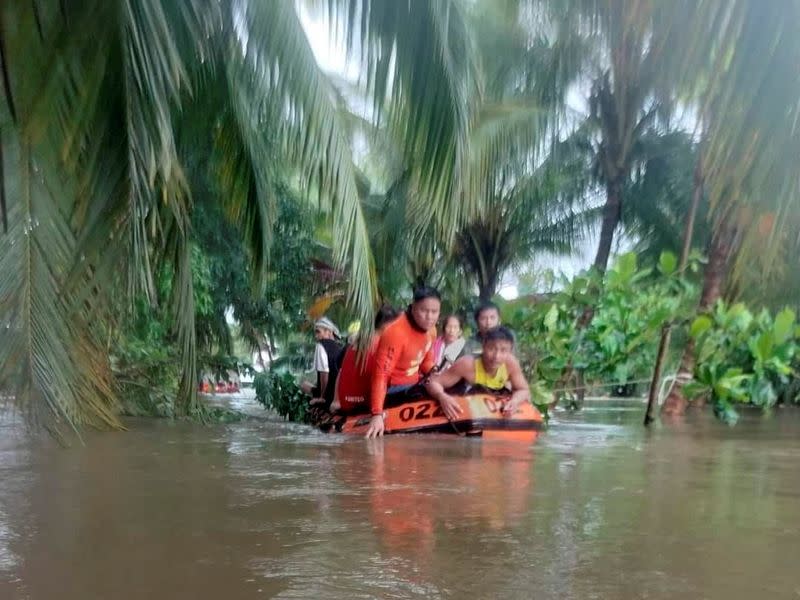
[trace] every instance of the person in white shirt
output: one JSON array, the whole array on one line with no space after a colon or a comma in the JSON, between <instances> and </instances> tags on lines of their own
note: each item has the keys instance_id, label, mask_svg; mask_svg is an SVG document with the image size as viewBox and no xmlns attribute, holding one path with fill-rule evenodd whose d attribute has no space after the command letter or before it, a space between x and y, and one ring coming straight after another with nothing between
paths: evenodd
<instances>
[{"instance_id":1,"label":"person in white shirt","mask_svg":"<svg viewBox=\"0 0 800 600\"><path fill-rule=\"evenodd\" d=\"M314 357L314 369L317 375L316 385L306 381L301 384L301 389L312 397L311 404L323 404L328 408L334 399L335 384L340 364L339 357L343 349L342 343L338 342L339 331L335 324L326 316L315 322L314 336L317 341Z\"/></svg>"}]
</instances>

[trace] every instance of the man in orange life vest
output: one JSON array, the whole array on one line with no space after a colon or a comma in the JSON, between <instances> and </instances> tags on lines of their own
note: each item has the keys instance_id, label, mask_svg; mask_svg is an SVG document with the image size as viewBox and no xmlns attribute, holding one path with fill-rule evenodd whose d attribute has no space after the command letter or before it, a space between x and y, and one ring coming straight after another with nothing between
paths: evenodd
<instances>
[{"instance_id":1,"label":"man in orange life vest","mask_svg":"<svg viewBox=\"0 0 800 600\"><path fill-rule=\"evenodd\" d=\"M366 435L369 438L383 435L385 429L383 412L384 404L387 394L402 393L420 382L421 376L429 373L435 365L432 346L436 336L435 326L441 310L441 300L438 290L428 287L422 287L415 290L412 303L405 312L387 327L380 337L375 357L375 364L371 379L370 392L370 405L372 417Z\"/></svg>"}]
</instances>

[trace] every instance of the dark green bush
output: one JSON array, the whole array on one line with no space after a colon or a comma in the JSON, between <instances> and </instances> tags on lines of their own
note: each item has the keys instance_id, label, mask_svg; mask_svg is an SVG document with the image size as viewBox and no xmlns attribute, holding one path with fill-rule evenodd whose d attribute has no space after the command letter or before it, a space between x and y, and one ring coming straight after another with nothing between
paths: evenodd
<instances>
[{"instance_id":1,"label":"dark green bush","mask_svg":"<svg viewBox=\"0 0 800 600\"><path fill-rule=\"evenodd\" d=\"M305 423L309 423L308 410L308 396L303 393L290 372L276 372L270 371L257 374L254 380L254 386L257 401L262 404L265 408L274 410L280 416L289 421Z\"/></svg>"}]
</instances>

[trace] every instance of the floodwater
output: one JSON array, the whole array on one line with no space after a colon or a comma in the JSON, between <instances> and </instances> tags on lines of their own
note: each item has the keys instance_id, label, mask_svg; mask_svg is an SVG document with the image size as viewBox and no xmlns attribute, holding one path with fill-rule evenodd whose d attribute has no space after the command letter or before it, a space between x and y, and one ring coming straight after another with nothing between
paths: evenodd
<instances>
[{"instance_id":1,"label":"floodwater","mask_svg":"<svg viewBox=\"0 0 800 600\"><path fill-rule=\"evenodd\" d=\"M64 449L42 436L32 439L8 422L0 425L0 599L95 599L408 598L650 598L800 598L800 411L783 409L770 418L746 415L733 430L699 414L683 424L644 431L640 424L643 406L638 403L592 404L578 414L561 413L532 446L473 438L406 436L374 441L323 435L299 426L264 420L210 427L153 420L131 420L129 433L89 433L85 445Z\"/></svg>"}]
</instances>

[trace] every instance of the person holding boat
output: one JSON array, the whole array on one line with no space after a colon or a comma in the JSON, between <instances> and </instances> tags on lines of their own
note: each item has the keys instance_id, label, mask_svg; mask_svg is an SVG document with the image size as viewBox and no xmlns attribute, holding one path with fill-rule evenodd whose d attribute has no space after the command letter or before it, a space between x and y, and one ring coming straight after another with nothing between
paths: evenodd
<instances>
[{"instance_id":1,"label":"person holding boat","mask_svg":"<svg viewBox=\"0 0 800 600\"><path fill-rule=\"evenodd\" d=\"M436 337L436 325L441 311L441 296L435 288L421 287L414 291L413 301L406 311L388 326L380 336L375 357L375 364L371 374L370 399L371 421L365 436L369 438L383 435L385 428L383 410L387 395L404 394L421 381L422 376L428 374L434 367L433 343Z\"/></svg>"},{"instance_id":2,"label":"person holding boat","mask_svg":"<svg viewBox=\"0 0 800 600\"><path fill-rule=\"evenodd\" d=\"M387 326L397 318L398 312L395 308L389 305L383 305L377 312L374 323L374 332L370 341L363 363L359 360L358 351L354 340L345 350L335 389L334 400L330 408L331 414L338 411L344 414L356 413L361 409L366 410L366 402L369 395L371 374L374 370L376 356L380 335Z\"/></svg>"},{"instance_id":3,"label":"person holding boat","mask_svg":"<svg viewBox=\"0 0 800 600\"><path fill-rule=\"evenodd\" d=\"M322 317L314 323L314 335L317 343L315 347L314 362L314 369L316 373L316 384L306 381L301 384L302 391L312 397L310 401L311 406L322 405L327 409L333 401L338 368L340 363L339 356L344 348L338 340L340 336L339 331L335 324L326 317Z\"/></svg>"},{"instance_id":4,"label":"person holding boat","mask_svg":"<svg viewBox=\"0 0 800 600\"><path fill-rule=\"evenodd\" d=\"M512 415L523 403L531 401L529 387L518 362L513 354L514 340L512 332L507 327L499 326L482 333L482 351L479 356L467 355L457 360L450 369L432 376L425 388L432 398L438 401L449 420L457 420L462 413L462 408L454 397L446 391L463 381L473 388L482 388L491 392L506 392L510 386L511 396L502 409L505 415Z\"/></svg>"}]
</instances>

